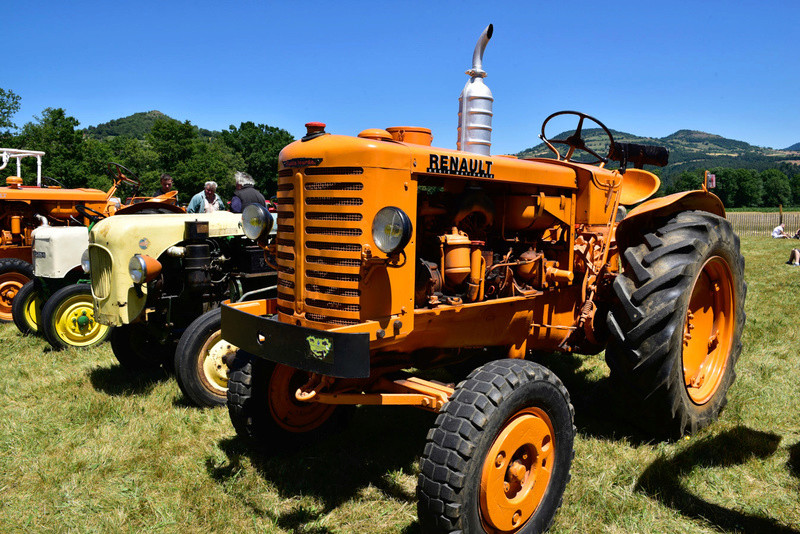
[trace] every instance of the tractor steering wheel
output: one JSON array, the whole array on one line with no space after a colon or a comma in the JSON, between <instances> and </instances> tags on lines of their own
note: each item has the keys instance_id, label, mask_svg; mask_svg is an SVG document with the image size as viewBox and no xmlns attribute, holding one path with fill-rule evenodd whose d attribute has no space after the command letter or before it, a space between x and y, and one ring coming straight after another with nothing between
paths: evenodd
<instances>
[{"instance_id":1,"label":"tractor steering wheel","mask_svg":"<svg viewBox=\"0 0 800 534\"><path fill-rule=\"evenodd\" d=\"M64 188L64 186L61 182L56 179L49 176L42 176L42 182L48 182L52 184L52 186L57 187ZM48 185L44 185L44 187L49 187Z\"/></svg>"},{"instance_id":2,"label":"tractor steering wheel","mask_svg":"<svg viewBox=\"0 0 800 534\"><path fill-rule=\"evenodd\" d=\"M75 209L79 214L88 219L93 223L97 223L98 222L106 217L105 215L91 208L81 204L75 205Z\"/></svg>"},{"instance_id":3,"label":"tractor steering wheel","mask_svg":"<svg viewBox=\"0 0 800 534\"><path fill-rule=\"evenodd\" d=\"M597 159L589 162L580 162L590 164L607 163L614 143L613 137L609 129L601 122L597 119L581 112L573 111L559 111L546 118L542 125L540 137L545 144L555 153L558 160L570 161L573 155L576 150L582 150ZM585 118L593 122L599 126L604 132L608 138L609 142L609 153L604 157L599 155L592 149L587 146L581 135ZM578 117L578 124L573 134L564 139L548 139L545 133L545 129L548 123L554 118L563 115L574 115ZM553 144L563 144L569 147L565 155L562 157L558 149L553 146Z\"/></svg>"},{"instance_id":4,"label":"tractor steering wheel","mask_svg":"<svg viewBox=\"0 0 800 534\"><path fill-rule=\"evenodd\" d=\"M133 193L131 196L135 197L141 185L141 183L137 175L127 168L118 163L112 162L107 163L107 172L117 186L118 184L125 183L133 186Z\"/></svg>"}]
</instances>

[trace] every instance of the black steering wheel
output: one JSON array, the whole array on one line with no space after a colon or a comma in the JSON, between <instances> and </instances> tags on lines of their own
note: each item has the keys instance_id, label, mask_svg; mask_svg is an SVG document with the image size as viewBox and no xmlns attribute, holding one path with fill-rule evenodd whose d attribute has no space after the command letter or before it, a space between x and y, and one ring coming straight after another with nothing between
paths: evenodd
<instances>
[{"instance_id":1,"label":"black steering wheel","mask_svg":"<svg viewBox=\"0 0 800 534\"><path fill-rule=\"evenodd\" d=\"M47 182L51 183L53 187L54 186L57 187L64 188L64 185L59 181L49 176L42 176L42 183ZM49 187L46 185L44 185L44 187Z\"/></svg>"},{"instance_id":2,"label":"black steering wheel","mask_svg":"<svg viewBox=\"0 0 800 534\"><path fill-rule=\"evenodd\" d=\"M581 150L596 158L594 161L586 162L580 162L590 164L607 163L614 143L613 137L609 129L601 122L597 119L581 112L573 111L560 111L552 114L543 121L540 138L556 155L557 159L566 161L570 161L573 155L576 150ZM609 142L609 153L604 157L599 155L592 149L587 146L582 136L583 124L586 119L595 123L602 129L608 138ZM548 139L545 133L545 129L548 123L554 118L563 115L574 115L578 117L578 124L573 134L564 139ZM559 151L553 144L563 144L569 147L566 153L563 157Z\"/></svg>"},{"instance_id":3,"label":"black steering wheel","mask_svg":"<svg viewBox=\"0 0 800 534\"><path fill-rule=\"evenodd\" d=\"M106 217L105 215L93 209L81 204L75 205L75 209L79 214L88 219L93 223L97 223L98 222Z\"/></svg>"},{"instance_id":4,"label":"black steering wheel","mask_svg":"<svg viewBox=\"0 0 800 534\"><path fill-rule=\"evenodd\" d=\"M123 183L133 186L133 193L131 196L135 197L136 196L141 185L141 183L137 175L127 168L118 163L112 162L107 163L107 172L116 185Z\"/></svg>"}]
</instances>

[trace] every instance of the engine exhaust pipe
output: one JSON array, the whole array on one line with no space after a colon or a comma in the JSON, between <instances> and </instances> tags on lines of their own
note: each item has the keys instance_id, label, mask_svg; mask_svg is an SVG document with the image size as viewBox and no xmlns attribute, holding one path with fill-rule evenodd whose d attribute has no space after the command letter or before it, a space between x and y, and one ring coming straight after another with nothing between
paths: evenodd
<instances>
[{"instance_id":1,"label":"engine exhaust pipe","mask_svg":"<svg viewBox=\"0 0 800 534\"><path fill-rule=\"evenodd\" d=\"M483 68L483 53L493 33L493 25L489 24L482 33L476 45L473 55L472 68L465 73L470 77L459 98L458 150L483 155L490 156L491 140L491 129L493 96L490 90L483 80L487 76Z\"/></svg>"}]
</instances>

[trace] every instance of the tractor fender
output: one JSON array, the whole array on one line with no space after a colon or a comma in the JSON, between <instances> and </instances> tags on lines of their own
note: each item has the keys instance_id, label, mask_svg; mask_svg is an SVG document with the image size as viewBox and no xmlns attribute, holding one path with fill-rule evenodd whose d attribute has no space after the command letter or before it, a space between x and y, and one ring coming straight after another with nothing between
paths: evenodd
<instances>
[{"instance_id":1,"label":"tractor fender","mask_svg":"<svg viewBox=\"0 0 800 534\"><path fill-rule=\"evenodd\" d=\"M641 235L643 228L653 228L651 221L656 218L663 218L668 217L678 212L696 210L709 212L724 218L725 214L723 203L715 194L701 190L682 192L650 200L639 205L630 211L626 217L619 223L615 233L617 242L620 249L627 249L629 236Z\"/></svg>"}]
</instances>

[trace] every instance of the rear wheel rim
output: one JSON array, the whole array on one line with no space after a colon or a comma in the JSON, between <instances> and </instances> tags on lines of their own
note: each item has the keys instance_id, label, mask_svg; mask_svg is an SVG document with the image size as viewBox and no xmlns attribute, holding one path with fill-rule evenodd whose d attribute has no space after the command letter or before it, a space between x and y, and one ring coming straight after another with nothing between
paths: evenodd
<instances>
[{"instance_id":1,"label":"rear wheel rim","mask_svg":"<svg viewBox=\"0 0 800 534\"><path fill-rule=\"evenodd\" d=\"M518 532L535 513L543 499L550 482L555 461L555 434L550 419L541 409L532 407L521 410L506 422L488 452L482 470L479 502L482 525L487 532Z\"/></svg>"},{"instance_id":2,"label":"rear wheel rim","mask_svg":"<svg viewBox=\"0 0 800 534\"><path fill-rule=\"evenodd\" d=\"M15 272L11 272L0 275L0 320L8 321L12 320L12 303L14 298L24 284L31 280L23 274Z\"/></svg>"},{"instance_id":3,"label":"rear wheel rim","mask_svg":"<svg viewBox=\"0 0 800 534\"><path fill-rule=\"evenodd\" d=\"M198 365L203 384L212 393L219 396L225 396L228 388L229 370L228 366L225 362L225 357L236 352L237 347L223 340L221 330L217 330L205 342L200 351L198 361Z\"/></svg>"},{"instance_id":4,"label":"rear wheel rim","mask_svg":"<svg viewBox=\"0 0 800 534\"><path fill-rule=\"evenodd\" d=\"M104 337L110 327L97 323L94 319L94 312L91 297L87 295L74 295L69 297L57 306L54 316L54 328L57 335L65 344L73 346L87 346L97 342Z\"/></svg>"},{"instance_id":5,"label":"rear wheel rim","mask_svg":"<svg viewBox=\"0 0 800 534\"><path fill-rule=\"evenodd\" d=\"M316 402L301 402L296 399L295 392L308 381L308 373L277 363L269 381L269 408L274 421L281 427L288 431L300 433L312 431L319 427L328 420L336 408L336 405L323 404Z\"/></svg>"},{"instance_id":6,"label":"rear wheel rim","mask_svg":"<svg viewBox=\"0 0 800 534\"><path fill-rule=\"evenodd\" d=\"M714 256L705 262L694 284L684 324L683 335L682 358L684 382L689 398L697 405L702 405L708 402L719 389L726 371L733 342L735 326L733 277L728 263L722 257Z\"/></svg>"}]
</instances>

